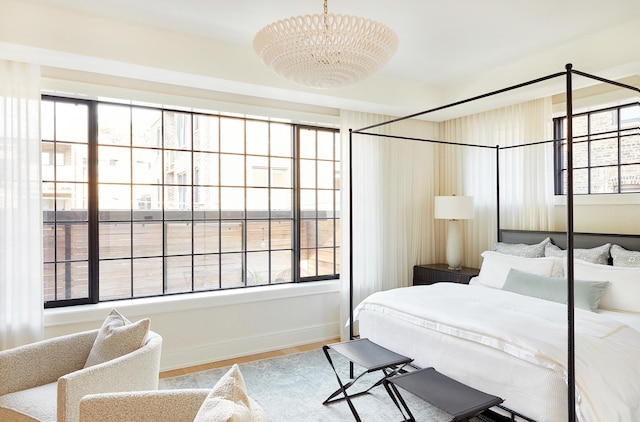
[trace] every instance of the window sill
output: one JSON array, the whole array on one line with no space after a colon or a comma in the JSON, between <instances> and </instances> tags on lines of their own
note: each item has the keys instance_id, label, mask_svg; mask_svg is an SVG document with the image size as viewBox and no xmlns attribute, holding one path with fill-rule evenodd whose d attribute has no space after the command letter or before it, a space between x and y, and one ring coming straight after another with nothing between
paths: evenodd
<instances>
[{"instance_id":1,"label":"window sill","mask_svg":"<svg viewBox=\"0 0 640 422\"><path fill-rule=\"evenodd\" d=\"M105 302L97 304L44 309L44 327L50 327L81 323L92 323L97 320L102 320L109 309L116 308L127 316L144 316L204 308L234 305L330 293L336 293L340 291L340 280L322 281L253 287L244 289L236 289L148 298L143 298Z\"/></svg>"}]
</instances>

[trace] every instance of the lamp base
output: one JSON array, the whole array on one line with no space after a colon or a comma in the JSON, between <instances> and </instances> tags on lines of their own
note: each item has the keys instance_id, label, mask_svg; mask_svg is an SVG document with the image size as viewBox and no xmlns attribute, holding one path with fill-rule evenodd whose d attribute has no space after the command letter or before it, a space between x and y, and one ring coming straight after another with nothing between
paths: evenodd
<instances>
[{"instance_id":1,"label":"lamp base","mask_svg":"<svg viewBox=\"0 0 640 422\"><path fill-rule=\"evenodd\" d=\"M461 222L458 220L448 220L448 227L446 251L446 257L448 268L452 270L460 270L462 267L463 250L462 245L462 241Z\"/></svg>"}]
</instances>

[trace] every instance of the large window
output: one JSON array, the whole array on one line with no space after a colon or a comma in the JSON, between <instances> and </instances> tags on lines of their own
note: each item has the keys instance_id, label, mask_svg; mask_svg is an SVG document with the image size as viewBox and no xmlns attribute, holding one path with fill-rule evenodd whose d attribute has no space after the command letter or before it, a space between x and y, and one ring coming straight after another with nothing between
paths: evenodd
<instances>
[{"instance_id":1,"label":"large window","mask_svg":"<svg viewBox=\"0 0 640 422\"><path fill-rule=\"evenodd\" d=\"M573 142L574 194L590 194L640 192L640 103L626 105L575 114L573 120ZM567 192L567 166L566 117L554 119L556 146L556 179L555 191L558 196Z\"/></svg>"},{"instance_id":2,"label":"large window","mask_svg":"<svg viewBox=\"0 0 640 422\"><path fill-rule=\"evenodd\" d=\"M42 159L44 226L44 278L45 306L49 307L162 295L336 278L339 273L339 220L340 154L338 131L331 129L208 113L201 113L45 96L42 102Z\"/></svg>"}]
</instances>

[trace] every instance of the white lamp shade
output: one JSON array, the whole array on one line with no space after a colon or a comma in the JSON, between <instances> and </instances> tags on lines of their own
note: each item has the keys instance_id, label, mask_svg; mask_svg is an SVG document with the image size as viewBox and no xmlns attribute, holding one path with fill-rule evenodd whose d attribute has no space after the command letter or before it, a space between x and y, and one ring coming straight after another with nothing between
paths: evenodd
<instances>
[{"instance_id":1,"label":"white lamp shade","mask_svg":"<svg viewBox=\"0 0 640 422\"><path fill-rule=\"evenodd\" d=\"M435 201L434 218L439 219L455 220L472 219L473 217L473 197L467 196L436 196Z\"/></svg>"}]
</instances>

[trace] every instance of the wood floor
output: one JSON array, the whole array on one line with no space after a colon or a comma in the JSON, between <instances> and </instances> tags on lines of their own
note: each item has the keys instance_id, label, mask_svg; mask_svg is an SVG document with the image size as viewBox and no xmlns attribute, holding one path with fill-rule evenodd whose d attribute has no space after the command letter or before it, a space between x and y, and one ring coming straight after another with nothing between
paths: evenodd
<instances>
[{"instance_id":1,"label":"wood floor","mask_svg":"<svg viewBox=\"0 0 640 422\"><path fill-rule=\"evenodd\" d=\"M196 372L223 367L231 365L235 363L243 363L268 358L303 352L316 349L322 348L323 345L341 341L338 338L330 340L314 343L267 352L253 355L204 364L173 370L161 372L160 377L161 379L184 375Z\"/></svg>"}]
</instances>

